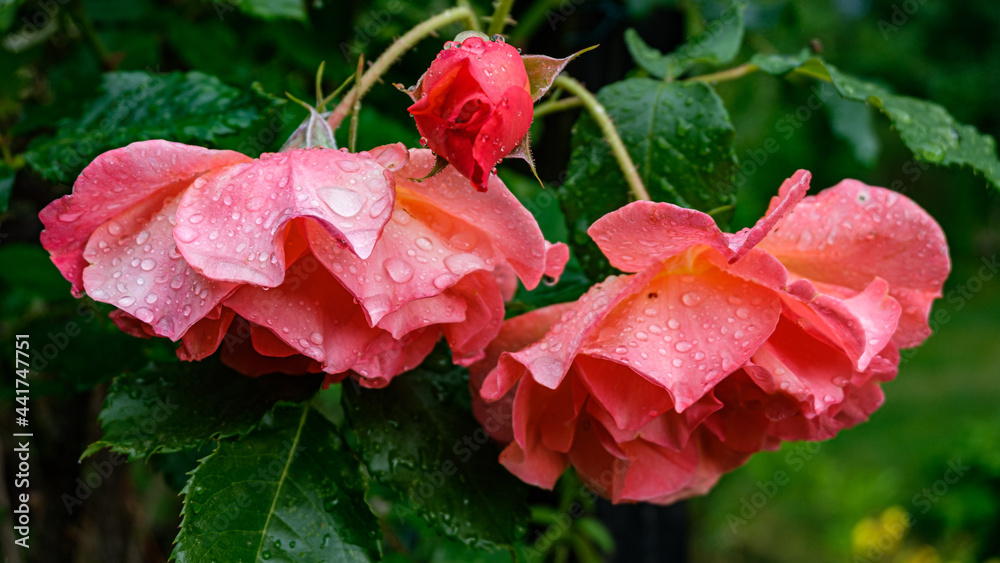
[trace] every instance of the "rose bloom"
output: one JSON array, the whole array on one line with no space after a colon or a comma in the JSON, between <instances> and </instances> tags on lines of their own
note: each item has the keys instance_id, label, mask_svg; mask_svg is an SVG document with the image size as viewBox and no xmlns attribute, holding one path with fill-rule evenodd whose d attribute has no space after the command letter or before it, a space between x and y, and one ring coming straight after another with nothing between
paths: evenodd
<instances>
[{"instance_id":1,"label":"rose bloom","mask_svg":"<svg viewBox=\"0 0 1000 563\"><path fill-rule=\"evenodd\" d=\"M503 299L513 293L518 276L527 287L535 287L545 273L557 277L568 255L565 245L546 244L533 217L495 177L487 194L478 193L455 171L444 172L420 184L406 179L425 175L435 160L428 150L408 151L399 143L356 154L330 149L297 149L253 159L235 152L212 150L158 140L139 142L101 155L83 171L71 194L53 202L40 213L46 228L40 240L75 292L118 307L111 316L122 329L138 336L161 336L180 342L179 358L199 361L216 351L225 338L222 360L246 374L325 372L337 380L352 372L367 386L383 386L394 376L419 364L444 333L458 362L474 362L499 329L504 313Z\"/></svg>"},{"instance_id":2,"label":"rose bloom","mask_svg":"<svg viewBox=\"0 0 1000 563\"><path fill-rule=\"evenodd\" d=\"M500 41L489 41L477 36L470 36L460 43L448 41L410 94L415 103L408 108L428 147L451 164L479 190L485 191L493 169L500 160L515 148L528 131L533 117L533 103L528 76L521 56L515 48Z\"/></svg>"},{"instance_id":3,"label":"rose bloom","mask_svg":"<svg viewBox=\"0 0 1000 563\"><path fill-rule=\"evenodd\" d=\"M944 234L932 218L912 201L892 191L848 179L814 197L804 197L810 174L801 171L785 182L764 217L754 227L732 234L722 233L707 214L665 203L634 202L598 220L588 231L615 267L632 274L608 278L575 302L540 309L507 321L483 360L470 368L475 414L492 436L507 444L499 459L508 469L526 482L550 489L567 465L573 465L584 482L614 502L644 501L665 504L708 491L723 473L743 464L754 451L777 448L782 440L822 440L865 420L884 400L879 384L896 376L900 348L916 346L930 334L926 318L950 268Z\"/></svg>"}]
</instances>

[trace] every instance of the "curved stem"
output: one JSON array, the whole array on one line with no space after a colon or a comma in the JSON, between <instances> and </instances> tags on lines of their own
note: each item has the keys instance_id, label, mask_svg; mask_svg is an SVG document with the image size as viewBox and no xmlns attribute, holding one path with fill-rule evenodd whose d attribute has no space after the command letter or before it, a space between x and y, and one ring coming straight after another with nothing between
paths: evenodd
<instances>
[{"instance_id":1,"label":"curved stem","mask_svg":"<svg viewBox=\"0 0 1000 563\"><path fill-rule=\"evenodd\" d=\"M756 65L751 63L745 63L732 68L717 72L688 78L681 82L698 82L715 83L737 79L757 71L760 68Z\"/></svg>"},{"instance_id":2,"label":"curved stem","mask_svg":"<svg viewBox=\"0 0 1000 563\"><path fill-rule=\"evenodd\" d=\"M538 105L534 110L533 114L534 118L539 118L549 114L579 107L585 104L579 97L572 97L558 100L551 100Z\"/></svg>"},{"instance_id":3,"label":"curved stem","mask_svg":"<svg viewBox=\"0 0 1000 563\"><path fill-rule=\"evenodd\" d=\"M482 30L481 26L477 17L474 15L469 22L469 30L481 32ZM467 8L474 13L475 12L470 3L469 0L456 0L456 6L463 7Z\"/></svg>"},{"instance_id":4,"label":"curved stem","mask_svg":"<svg viewBox=\"0 0 1000 563\"><path fill-rule=\"evenodd\" d=\"M638 200L652 200L643 183L638 171L607 112L590 91L573 78L563 74L556 78L553 85L563 89L578 97L590 113L600 128L612 151L621 169L633 195Z\"/></svg>"},{"instance_id":5,"label":"curved stem","mask_svg":"<svg viewBox=\"0 0 1000 563\"><path fill-rule=\"evenodd\" d=\"M492 36L498 34L502 34L505 27L507 18L513 4L514 0L498 0L495 11L491 17L487 33L488 36Z\"/></svg>"},{"instance_id":6,"label":"curved stem","mask_svg":"<svg viewBox=\"0 0 1000 563\"><path fill-rule=\"evenodd\" d=\"M390 45L374 62L364 75L361 81L354 86L341 100L331 113L328 122L334 131L349 113L355 99L360 100L381 76L406 52L422 39L442 27L464 20L471 26L477 24L474 13L468 6L459 6L447 10L415 26Z\"/></svg>"}]
</instances>

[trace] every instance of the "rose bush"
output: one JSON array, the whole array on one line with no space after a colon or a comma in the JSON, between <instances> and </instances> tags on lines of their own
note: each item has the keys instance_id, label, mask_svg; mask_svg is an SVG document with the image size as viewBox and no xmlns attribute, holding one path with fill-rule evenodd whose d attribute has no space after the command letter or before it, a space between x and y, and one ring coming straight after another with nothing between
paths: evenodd
<instances>
[{"instance_id":1,"label":"rose bush","mask_svg":"<svg viewBox=\"0 0 1000 563\"><path fill-rule=\"evenodd\" d=\"M733 234L722 233L708 214L665 203L635 202L598 220L588 232L614 266L630 274L608 278L575 302L547 307L507 321L483 361L470 368L476 414L495 438L507 444L499 459L509 470L527 482L549 488L570 463L590 486L614 502L645 501L664 504L707 491L723 473L745 462L754 451L776 448L782 440L822 440L866 419L883 401L879 383L896 376L898 348L918 345L930 332L926 320L950 267L944 235L932 218L910 200L888 190L849 180L806 199L810 174L801 170L783 184L764 217L755 226Z\"/></svg>"},{"instance_id":2,"label":"rose bush","mask_svg":"<svg viewBox=\"0 0 1000 563\"><path fill-rule=\"evenodd\" d=\"M217 351L224 338L223 360L244 373L323 371L341 377L352 371L367 386L383 386L394 376L420 363L443 333L460 364L476 360L499 329L504 313L503 297L511 295L519 277L528 288L536 286L544 274L558 276L568 256L565 246L546 243L532 216L495 177L488 195L476 192L452 169L420 184L406 179L426 174L434 162L429 150L406 151L399 143L356 154L330 149L297 149L253 159L234 152L211 150L162 141L145 141L105 153L87 167L76 182L73 193L50 204L40 215L46 227L41 241L75 292L117 306L112 318L125 330L139 336L159 336L181 341L178 357L197 361Z\"/></svg>"}]
</instances>

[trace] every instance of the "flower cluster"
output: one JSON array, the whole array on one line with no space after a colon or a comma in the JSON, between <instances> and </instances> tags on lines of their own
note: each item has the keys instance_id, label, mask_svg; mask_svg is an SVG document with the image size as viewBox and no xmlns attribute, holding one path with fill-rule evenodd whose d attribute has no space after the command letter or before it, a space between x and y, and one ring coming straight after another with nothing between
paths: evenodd
<instances>
[{"instance_id":1,"label":"flower cluster","mask_svg":"<svg viewBox=\"0 0 1000 563\"><path fill-rule=\"evenodd\" d=\"M443 333L459 363L475 362L499 329L504 315L504 298L513 294L518 278L530 289L546 274L557 277L569 255L565 246L547 244L532 216L494 176L489 193L479 193L451 168L420 184L408 179L426 175L435 160L428 150L407 150L399 143L360 153L318 148L290 150L253 159L234 152L211 150L163 141L145 141L105 153L84 169L71 194L51 203L40 215L46 227L41 241L76 292L116 306L113 318L123 330L138 336L160 336L182 341L177 355L185 360L202 360L223 345L223 360L245 374L323 372L342 378L352 372L366 386L385 386L391 378L419 364Z\"/></svg>"},{"instance_id":2,"label":"flower cluster","mask_svg":"<svg viewBox=\"0 0 1000 563\"><path fill-rule=\"evenodd\" d=\"M753 452L776 448L782 440L823 440L866 419L884 400L879 384L896 376L900 348L916 346L930 334L926 319L951 266L941 227L911 200L891 191L848 179L814 197L805 197L810 175L801 170L783 184L764 217L754 226L734 234L722 233L709 215L665 203L635 202L598 220L588 232L614 266L630 274L607 278L575 302L543 308L507 321L483 360L470 368L476 415L505 444L500 461L524 481L550 489L567 465L573 465L586 483L615 502L645 501L664 504L708 491L723 473L743 464Z\"/></svg>"},{"instance_id":3,"label":"flower cluster","mask_svg":"<svg viewBox=\"0 0 1000 563\"><path fill-rule=\"evenodd\" d=\"M810 174L801 170L783 184L761 221L735 234L723 233L708 214L666 203L637 201L602 217L587 232L622 275L607 278L574 302L545 307L504 322L504 306L521 282L530 291L545 276L558 278L569 257L566 245L546 243L534 218L492 172L502 157L530 158L526 142L535 102L569 60L519 54L515 48L473 33L447 45L410 93L412 114L429 150L388 145L357 153L308 145L334 145L333 131L317 110L280 153L250 156L156 140L140 142L100 155L83 171L69 194L42 210L43 244L76 293L116 306L111 318L127 333L180 341L179 358L198 361L221 349L223 361L245 374L325 372L330 382L353 376L364 386L379 387L420 364L443 335L457 364L470 367L474 414L506 446L499 461L524 481L550 489L570 464L593 489L617 502L645 501L664 504L709 490L723 473L785 440L823 440L866 419L884 400L879 384L896 376L900 348L918 346L929 334L928 313L951 267L944 235L932 218L907 197L850 179L808 198Z\"/></svg>"}]
</instances>

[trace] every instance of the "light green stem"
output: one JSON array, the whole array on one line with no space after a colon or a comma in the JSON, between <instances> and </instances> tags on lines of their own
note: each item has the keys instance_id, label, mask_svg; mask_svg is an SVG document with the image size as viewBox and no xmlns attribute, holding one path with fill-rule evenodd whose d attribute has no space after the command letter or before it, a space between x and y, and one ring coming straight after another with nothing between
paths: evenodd
<instances>
[{"instance_id":1,"label":"light green stem","mask_svg":"<svg viewBox=\"0 0 1000 563\"><path fill-rule=\"evenodd\" d=\"M364 74L363 79L354 86L341 100L331 113L328 122L332 129L336 130L350 112L355 100L359 101L398 59L421 40L438 29L463 20L471 27L477 25L474 12L468 6L459 6L447 10L415 26L390 45L374 62Z\"/></svg>"},{"instance_id":2,"label":"light green stem","mask_svg":"<svg viewBox=\"0 0 1000 563\"><path fill-rule=\"evenodd\" d=\"M515 0L498 0L495 11L491 17L487 33L491 37L497 34L502 34L506 25L506 21Z\"/></svg>"},{"instance_id":3,"label":"light green stem","mask_svg":"<svg viewBox=\"0 0 1000 563\"><path fill-rule=\"evenodd\" d=\"M557 100L551 100L538 105L534 110L533 116L537 119L546 115L582 106L584 102L579 98L574 97Z\"/></svg>"},{"instance_id":4,"label":"light green stem","mask_svg":"<svg viewBox=\"0 0 1000 563\"><path fill-rule=\"evenodd\" d=\"M580 83L567 75L563 74L556 78L553 84L576 96L588 110L598 125L621 169L633 195L638 200L652 200L644 185L636 167L629 154L606 110L588 89Z\"/></svg>"},{"instance_id":5,"label":"light green stem","mask_svg":"<svg viewBox=\"0 0 1000 563\"><path fill-rule=\"evenodd\" d=\"M469 29L473 31L481 32L482 29L477 17L473 16L470 20L469 25ZM474 10L470 4L469 0L456 0L456 5L458 6L467 8L474 13Z\"/></svg>"},{"instance_id":6,"label":"light green stem","mask_svg":"<svg viewBox=\"0 0 1000 563\"><path fill-rule=\"evenodd\" d=\"M682 80L682 82L696 82L715 83L737 79L757 71L760 68L756 65L751 63L747 63L718 72L692 77Z\"/></svg>"}]
</instances>

